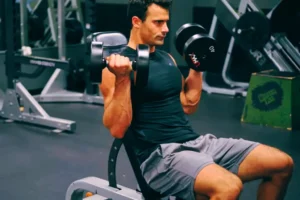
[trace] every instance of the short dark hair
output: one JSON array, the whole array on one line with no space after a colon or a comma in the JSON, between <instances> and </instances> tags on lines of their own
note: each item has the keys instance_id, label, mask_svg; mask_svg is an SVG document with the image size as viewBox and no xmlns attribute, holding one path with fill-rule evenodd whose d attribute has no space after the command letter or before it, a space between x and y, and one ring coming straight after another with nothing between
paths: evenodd
<instances>
[{"instance_id":1,"label":"short dark hair","mask_svg":"<svg viewBox=\"0 0 300 200\"><path fill-rule=\"evenodd\" d=\"M146 18L147 10L150 5L154 3L168 10L169 10L172 3L172 0L129 0L127 12L127 18L130 22L131 24L131 20L133 16L136 16L139 17L143 22Z\"/></svg>"}]
</instances>

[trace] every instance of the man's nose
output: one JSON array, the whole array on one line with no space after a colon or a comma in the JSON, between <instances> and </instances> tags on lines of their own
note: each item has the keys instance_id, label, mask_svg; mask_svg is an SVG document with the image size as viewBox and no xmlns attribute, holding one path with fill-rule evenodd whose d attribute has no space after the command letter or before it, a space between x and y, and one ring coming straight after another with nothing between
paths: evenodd
<instances>
[{"instance_id":1,"label":"man's nose","mask_svg":"<svg viewBox=\"0 0 300 200\"><path fill-rule=\"evenodd\" d=\"M167 23L165 23L162 29L163 34L164 33L168 33L169 31L169 29Z\"/></svg>"}]
</instances>

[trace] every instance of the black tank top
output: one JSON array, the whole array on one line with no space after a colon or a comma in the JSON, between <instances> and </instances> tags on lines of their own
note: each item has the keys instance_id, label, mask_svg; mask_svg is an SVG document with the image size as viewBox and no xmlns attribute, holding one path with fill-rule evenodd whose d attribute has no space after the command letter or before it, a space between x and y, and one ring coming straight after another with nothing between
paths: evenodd
<instances>
[{"instance_id":1,"label":"black tank top","mask_svg":"<svg viewBox=\"0 0 300 200\"><path fill-rule=\"evenodd\" d=\"M159 144L166 143L176 142L180 143L197 138L199 134L195 133L192 128L186 115L183 110L180 99L180 93L182 89L182 74L168 54L164 51L156 49L154 53L150 53L149 72L148 84L145 88L140 89L134 85L134 73L131 74L131 94L133 114L133 118L131 124L126 133L134 136L134 140L131 140L131 145L135 148L141 162L148 157L151 153ZM126 47L121 53L121 55L128 57L133 61L136 57L136 50L129 47Z\"/></svg>"}]
</instances>

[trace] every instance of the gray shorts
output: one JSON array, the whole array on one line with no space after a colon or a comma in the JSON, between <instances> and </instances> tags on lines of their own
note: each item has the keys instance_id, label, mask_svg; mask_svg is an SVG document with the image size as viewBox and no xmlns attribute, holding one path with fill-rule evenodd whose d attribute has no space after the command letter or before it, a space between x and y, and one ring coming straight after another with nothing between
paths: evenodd
<instances>
[{"instance_id":1,"label":"gray shorts","mask_svg":"<svg viewBox=\"0 0 300 200\"><path fill-rule=\"evenodd\" d=\"M141 170L144 177L151 188L166 196L175 196L182 199L191 200L195 200L194 191L194 182L200 170L209 164L215 163L221 166L235 174L237 174L239 165L250 151L258 145L259 143L242 139L222 138L217 138L211 134L207 134L201 136L194 140L183 143L175 143L161 144L141 165Z\"/></svg>"}]
</instances>

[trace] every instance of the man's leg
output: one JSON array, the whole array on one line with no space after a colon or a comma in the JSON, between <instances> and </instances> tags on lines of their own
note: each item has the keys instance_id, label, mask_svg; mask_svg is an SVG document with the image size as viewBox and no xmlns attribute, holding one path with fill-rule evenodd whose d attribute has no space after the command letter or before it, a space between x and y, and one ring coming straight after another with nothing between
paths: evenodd
<instances>
[{"instance_id":1,"label":"man's leg","mask_svg":"<svg viewBox=\"0 0 300 200\"><path fill-rule=\"evenodd\" d=\"M194 186L194 190L196 194L196 200L202 200L206 195L211 200L216 200L220 199L225 200L237 200L242 190L243 185L241 180L237 176L225 169L216 164L210 164L203 168L198 174L195 181Z\"/></svg>"},{"instance_id":2,"label":"man's leg","mask_svg":"<svg viewBox=\"0 0 300 200\"><path fill-rule=\"evenodd\" d=\"M288 185L292 175L293 167L293 161L291 157L283 152L275 148L264 145L259 145L251 151L245 158L239 167L238 175L244 183L245 182L262 178L263 180L259 187L257 197L260 200L268 199L275 200L284 199Z\"/></svg>"},{"instance_id":3,"label":"man's leg","mask_svg":"<svg viewBox=\"0 0 300 200\"><path fill-rule=\"evenodd\" d=\"M160 147L151 154L147 160L142 163L141 168L142 173L146 181L151 188L165 196L174 196L181 199L198 200L204 196L208 197L212 200L216 199L229 200L236 200L242 189L242 181L236 175L220 166L215 164L211 156L205 153L198 152L195 146L198 142L194 140L193 142L182 144L177 144L173 143L160 145Z\"/></svg>"},{"instance_id":4,"label":"man's leg","mask_svg":"<svg viewBox=\"0 0 300 200\"><path fill-rule=\"evenodd\" d=\"M214 162L238 176L243 182L259 179L263 179L263 183L260 185L258 193L258 199L269 199L273 200L282 199L285 195L289 181L292 175L293 167L293 161L291 157L275 148L260 144L256 142L242 139L224 138L217 138L213 135L207 134L203 139L199 141L199 145L198 149L204 153L212 156ZM210 145L204 149L202 142L203 143Z\"/></svg>"}]
</instances>

